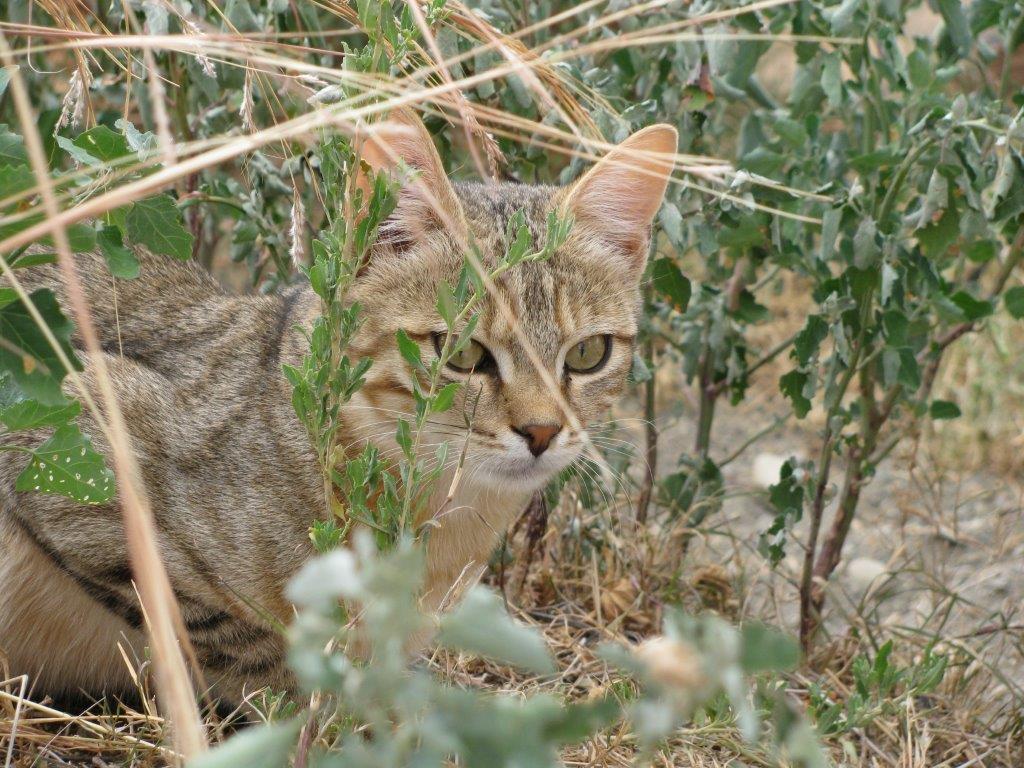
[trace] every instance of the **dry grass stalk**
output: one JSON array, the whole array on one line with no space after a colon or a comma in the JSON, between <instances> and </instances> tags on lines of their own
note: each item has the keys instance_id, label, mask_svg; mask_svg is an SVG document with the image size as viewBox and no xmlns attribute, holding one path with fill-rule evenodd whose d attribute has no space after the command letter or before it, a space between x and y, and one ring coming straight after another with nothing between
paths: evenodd
<instances>
[{"instance_id":1,"label":"dry grass stalk","mask_svg":"<svg viewBox=\"0 0 1024 768\"><path fill-rule=\"evenodd\" d=\"M582 511L571 496L553 513L560 518L543 539L538 565L527 575L520 619L542 629L562 661L562 674L551 680L526 679L511 671L470 659L438 654L434 664L454 681L469 685L486 685L520 693L538 690L568 691L571 697L583 697L617 683L589 650L595 638L629 640L657 625L659 580L679 571L679 542L691 532L671 528L654 536L642 531L635 541L618 541L601 515ZM215 144L178 145L179 161L153 184L114 190L102 203L79 211L62 211L64 224L101 213L138 195L156 191L201 168L227 161L270 142L298 139L325 126L349 130L361 120L370 120L390 105L418 103L454 111L465 122L459 106L460 90L481 80L444 81L438 88L416 88L413 81L430 73L421 67L404 82L363 80L364 89L388 92L391 96L378 110L361 105L338 106L261 130L241 141L231 137ZM956 720L956 701L938 713L910 712L904 721L880 723L876 732L853 735L882 764L921 764L922 755L942 744L944 763L1011 765L1012 749L985 736L967 732ZM724 744L755 765L763 761L741 746L726 724L685 730L672 744L674 755L663 764L714 765L725 763L702 746ZM545 149L591 158L608 147L595 136L582 143L590 151L576 152L555 142L574 143L577 137L567 132L515 117L477 109L472 112L496 133L522 140L525 132L548 136ZM636 747L632 734L623 727L565 755L571 764L627 765ZM488 74L497 77L518 72L520 67L535 69L551 96L568 111L567 101L576 105L579 94L524 45L516 60ZM252 36L227 40L219 51L232 66L231 57L265 67L268 74L284 68L330 76L334 71L302 65L277 55L253 54ZM177 37L136 42L130 36L106 38L88 37L82 34L75 38L88 49L131 48L180 50L191 54L221 38L202 37L184 46ZM453 23L483 40L479 50L509 46L521 36L493 38L476 26L482 23L467 9L453 16ZM602 554L587 559L578 550L579 542L556 531L573 529L574 522L607 537L595 545ZM650 28L631 40L634 46L654 41L683 39L676 28L660 34ZM850 690L841 670L829 679L840 693ZM792 685L803 695L813 680L795 678ZM653 1L621 11L636 13L661 5ZM645 575L637 587L622 574L633 572ZM602 594L622 595L622 599L602 605ZM41 228L35 236L52 231L56 236L61 224ZM628 504L629 498L609 498L609 506ZM433 67L448 67L434 52ZM699 159L691 159L695 175L702 171ZM702 599L696 589L685 596L692 601ZM351 14L349 7L338 4L339 15ZM975 686L987 680L975 669ZM49 717L60 719L61 714L50 709ZM702 189L705 193L721 195L720 190ZM545 79L549 70L557 87ZM600 3L583 3L576 11ZM705 23L713 18L702 17L693 23ZM709 174L728 171L703 168ZM41 178L35 194L46 186ZM763 8L783 2L757 4ZM928 729L928 739L918 735ZM193 150L199 153L182 161Z\"/></svg>"},{"instance_id":2,"label":"dry grass stalk","mask_svg":"<svg viewBox=\"0 0 1024 768\"><path fill-rule=\"evenodd\" d=\"M173 592L157 546L155 528L126 426L112 386L87 302L78 277L65 227L57 225L52 232L71 307L79 330L93 359L93 369L107 419L114 469L120 490L128 547L143 606L150 618L150 638L162 702L173 725L172 734L178 753L188 758L204 750L206 743L192 686L178 642L178 629L182 624ZM28 156L39 186L47 219L57 218L59 210L50 186L49 171L32 108L20 74L15 70L12 74L10 86L20 120ZM0 54L7 65L13 63L5 40L0 39Z\"/></svg>"}]
</instances>

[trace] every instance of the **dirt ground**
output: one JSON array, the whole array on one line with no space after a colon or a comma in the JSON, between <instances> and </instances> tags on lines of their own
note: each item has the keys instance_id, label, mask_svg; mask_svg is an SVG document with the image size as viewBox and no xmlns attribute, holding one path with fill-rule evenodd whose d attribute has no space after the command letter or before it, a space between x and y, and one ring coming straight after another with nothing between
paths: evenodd
<instances>
[{"instance_id":1,"label":"dirt ground","mask_svg":"<svg viewBox=\"0 0 1024 768\"><path fill-rule=\"evenodd\" d=\"M932 436L908 443L882 466L865 490L844 550L843 561L828 590L827 629L834 634L847 632L851 627L880 636L940 638L938 648L953 647L972 656L1002 681L985 693L995 715L1024 695L1024 486L1003 474L944 469L931 454L930 446L942 436ZM773 513L766 499L766 485L777 480L780 463L792 455L803 459L816 456L822 440L812 424L792 421L766 436L724 469L726 496L720 513L706 521L689 557L692 569L723 563L734 579L743 583L743 613L775 619L795 632L797 612L796 588L803 551L790 542L786 556L774 574L757 550L758 535L771 524ZM734 409L724 404L716 416L712 445L728 451L750 438L786 408L781 402L773 411L770 397ZM659 475L675 471L679 456L693 449L694 413L687 407L661 429ZM806 540L806 519L795 527L797 542ZM840 484L844 465L837 461L831 477ZM822 529L826 531L833 511L830 506Z\"/></svg>"}]
</instances>

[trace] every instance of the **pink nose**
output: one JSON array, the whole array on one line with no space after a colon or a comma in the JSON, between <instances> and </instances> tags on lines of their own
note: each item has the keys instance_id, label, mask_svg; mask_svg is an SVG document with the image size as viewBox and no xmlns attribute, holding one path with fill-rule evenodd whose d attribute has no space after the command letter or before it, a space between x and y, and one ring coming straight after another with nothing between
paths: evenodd
<instances>
[{"instance_id":1,"label":"pink nose","mask_svg":"<svg viewBox=\"0 0 1024 768\"><path fill-rule=\"evenodd\" d=\"M530 451L536 458L546 451L555 437L561 430L561 424L530 424L519 427L512 427L513 431L522 436L526 441Z\"/></svg>"}]
</instances>

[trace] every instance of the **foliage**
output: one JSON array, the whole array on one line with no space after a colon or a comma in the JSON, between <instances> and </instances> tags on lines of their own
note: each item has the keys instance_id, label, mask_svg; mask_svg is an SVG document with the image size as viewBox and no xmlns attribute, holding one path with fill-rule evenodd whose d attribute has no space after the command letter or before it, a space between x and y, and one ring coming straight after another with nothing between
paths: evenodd
<instances>
[{"instance_id":1,"label":"foliage","mask_svg":"<svg viewBox=\"0 0 1024 768\"><path fill-rule=\"evenodd\" d=\"M655 4L640 14L622 2L579 9L566 0L514 3L484 0L474 10L505 32L533 26L530 46L543 50L588 121L610 142L658 119L680 128L680 152L710 159L673 188L659 216L641 345L632 376L653 422L657 368L675 365L694 387L698 408L695 450L649 492L652 524L681 517L696 528L717 511L727 490L722 469L742 451L716 444L715 415L785 360L777 387L790 406L786 418L819 422L822 436L813 460L789 459L767 497L774 516L758 547L772 568L800 550L800 635L808 651L820 626L827 583L839 562L863 489L917 419L957 419L963 404L933 397L932 385L945 351L998 313L1024 318L1024 291L1016 272L1024 240L1024 92L1013 90L1008 55L994 72L993 34L1009 52L1022 42L1020 0L934 3L945 24L932 39L903 37L907 13L919 3L801 0L737 13L735 3ZM178 180L178 189L118 205L95 223L68 229L74 250L100 249L118 280L138 275L133 246L177 258L202 258L223 246L261 292L308 279L324 305L302 365L286 369L297 414L311 435L324 476L324 509L310 533L323 558L310 564L291 591L301 611L293 633L293 662L306 687L327 693L340 750L321 763L396 765L460 754L467 764L551 763L558 747L616 721L623 710L639 726L646 756L683 721L724 711L752 738L764 737L761 713L779 726L771 737L809 765L819 758L785 702L765 683L751 708L744 676L789 667L793 650L769 633L669 611L662 627L672 653L692 652L695 685L670 691L649 676L640 652L608 651L607 658L647 684L636 701L567 704L544 696L521 702L448 688L421 670L410 670L401 645L423 625L412 604L417 568L411 523L455 445L421 457L418 439L429 416L450 407L455 391L437 386L443 361L469 341L486 278L472 252L456 286L441 286L436 306L448 329L440 355L428 360L400 333L395 345L418 373L416 418L397 427L401 457L391 466L372 448L344 457L335 438L340 409L358 388L371 361L349 359L346 349L359 323L359 308L345 299L379 225L394 206L394 188L378 177L365 201L352 181L358 161L346 139L322 129L311 146L289 138L254 144L244 155ZM155 51L154 59L178 86L167 122L180 142L204 146L318 109L322 114L380 103L396 81L438 86L445 77L421 74L433 55L409 4L356 0L337 13L315 4L235 0L220 4L111 3L99 20L108 28L194 35L197 29L290 36L309 46L302 74L288 76L291 93L277 88L255 49ZM160 171L164 159L157 102L141 55L110 50L102 67L122 74L93 78L97 60L80 55L67 96L42 86L33 91L54 185L65 201L79 202ZM111 478L72 421L79 411L62 392L68 367L80 369L69 343L72 327L50 293L30 297L54 339L47 339L19 297L4 288L0 309L0 368L5 376L2 419L8 430L51 428L54 435L33 453L19 487L40 471L39 488L86 501L87 487L49 479L50 464L82 450L81 474L112 494ZM584 169L589 146L579 142L577 157L550 151L542 128L566 128L563 116L522 71L480 78L505 60L452 21L462 6L434 0L419 6L454 79L475 77L462 97L529 123L487 123L508 177L524 182L567 183ZM810 704L820 734L832 735L867 726L878 713L938 686L946 661L931 653L915 668L894 667L887 645L854 663L855 694L843 701L818 686ZM478 591L444 620L441 637L456 647L548 673L545 649L498 610L495 596ZM0 240L40 222L38 189L7 99L0 128ZM764 296L783 282L800 286L811 306L799 332L762 348L754 331L772 321ZM242 735L205 759L203 765L233 764L257 754L276 764L302 725L295 721ZM796 70L789 91L764 81L759 65L772 43L759 34L792 39ZM512 218L507 255L496 271L551 254L570 222L550 221L551 243L531 254L522 219ZM596 466L584 465L560 478L547 495L569 486L586 508L606 501ZM357 635L338 602L367 608L361 628L374 651L368 664L353 661L342 650ZM468 166L471 158L458 130L430 115L449 168ZM56 257L45 239L40 248L3 253L5 272ZM376 537L353 554L337 550L358 521ZM10 19L28 20L28 3L10 2ZM359 32L339 42L327 33L342 23ZM792 547L795 525L807 521L808 540ZM632 457L608 452L608 464L624 469ZM714 11L718 18L688 28L690 18ZM751 648L772 649L766 661L748 659ZM459 107L439 98L432 108L449 114ZM31 85L44 75L21 68ZM644 32L674 29L664 40ZM557 25L541 22L576 10ZM826 505L837 512L826 530ZM11 74L1 70L0 97Z\"/></svg>"},{"instance_id":2,"label":"foliage","mask_svg":"<svg viewBox=\"0 0 1024 768\"><path fill-rule=\"evenodd\" d=\"M836 701L817 683L811 689L811 708L819 733L833 735L855 728L864 728L881 715L895 711L905 706L908 700L926 696L935 690L943 678L948 662L947 658L928 647L916 664L901 666L892 661L893 642L889 640L878 649L873 659L864 654L853 660L852 671L854 692L846 698Z\"/></svg>"},{"instance_id":3,"label":"foliage","mask_svg":"<svg viewBox=\"0 0 1024 768\"><path fill-rule=\"evenodd\" d=\"M24 300L11 286L0 289L0 364L4 405L0 417L9 432L53 427L53 436L31 451L19 445L0 445L0 449L26 452L31 458L16 483L17 490L61 494L83 503L102 503L115 497L114 477L87 437L73 423L81 408L63 392L67 372L83 370L70 343L74 327L49 289L38 289ZM116 208L91 225L76 224L67 228L69 244L74 253L99 248L115 277L128 278L138 275L138 262L126 243L147 248L155 253L190 259L192 236L184 229L180 214L169 195L159 194ZM119 133L101 124L79 134L74 140L58 135L52 149L54 190L83 201L116 180L127 181L158 170L159 166L143 170L136 166L146 159L155 136L139 132L131 123L118 119ZM39 190L20 136L3 125L8 165L0 169L0 237L10 237L38 223L43 215L30 202ZM2 256L0 264L5 274L57 260L51 238L43 238L35 249L24 246ZM103 177L97 180L60 170L59 162L104 168Z\"/></svg>"},{"instance_id":4,"label":"foliage","mask_svg":"<svg viewBox=\"0 0 1024 768\"><path fill-rule=\"evenodd\" d=\"M384 556L369 536L355 536L352 550L336 550L308 563L290 586L289 595L300 611L291 629L291 662L305 688L334 694L335 722L355 721L365 725L365 732L339 728L325 739L330 748L315 748L309 759L316 765L372 766L443 765L448 756L457 755L466 766L557 765L558 748L616 723L623 707L650 751L696 711L720 706L716 698L724 689L752 740L762 736L744 676L778 670L794 663L797 651L793 641L755 624L740 631L715 617L695 619L674 612L666 621L666 643L634 652L620 646L607 646L601 652L612 662L645 682L640 694L620 703L612 694L592 701L563 702L548 694L521 697L453 688L422 669L410 668L405 648L428 620L415 609L422 567L422 552L406 538ZM439 638L442 646L486 656L546 676L554 669L541 636L515 623L502 608L498 596L476 586L458 609L441 618ZM284 755L295 740L295 726L285 724L242 734L193 764L205 768L236 765L241 755ZM775 734L790 756L811 767L825 764L813 738L794 719L783 734ZM357 609L361 621L339 624L339 600ZM359 647L366 663L353 660L352 647Z\"/></svg>"}]
</instances>

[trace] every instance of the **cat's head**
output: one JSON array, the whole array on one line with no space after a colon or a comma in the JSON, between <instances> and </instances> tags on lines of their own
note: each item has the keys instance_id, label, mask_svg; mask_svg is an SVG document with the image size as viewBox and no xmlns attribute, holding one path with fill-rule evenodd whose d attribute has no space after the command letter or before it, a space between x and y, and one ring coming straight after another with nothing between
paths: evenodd
<instances>
[{"instance_id":1,"label":"cat's head","mask_svg":"<svg viewBox=\"0 0 1024 768\"><path fill-rule=\"evenodd\" d=\"M524 490L537 489L581 454L586 426L605 412L622 391L631 366L641 303L639 289L649 246L651 222L662 201L677 145L677 132L669 125L652 126L633 134L569 187L450 182L425 127L418 119L405 113L363 144L362 157L375 171L392 170L400 163L417 171L414 179L403 185L395 211L384 225L368 265L357 281L353 297L362 304L364 321L353 352L374 358L366 383L348 412L349 439L372 440L389 456L396 457L395 428L398 417L413 421L413 370L397 349L396 332L401 329L419 345L423 361L436 357L446 328L436 304L441 281L456 286L471 241L490 272L508 250L507 223L520 210L538 248L544 244L550 211L574 220L569 236L548 260L516 265L493 280L497 296L487 295L481 302L473 340L443 370L441 383L463 382L452 409L432 416L421 440L425 452L448 440L451 461L466 450L465 482Z\"/></svg>"}]
</instances>

